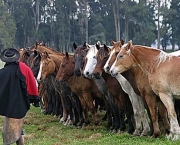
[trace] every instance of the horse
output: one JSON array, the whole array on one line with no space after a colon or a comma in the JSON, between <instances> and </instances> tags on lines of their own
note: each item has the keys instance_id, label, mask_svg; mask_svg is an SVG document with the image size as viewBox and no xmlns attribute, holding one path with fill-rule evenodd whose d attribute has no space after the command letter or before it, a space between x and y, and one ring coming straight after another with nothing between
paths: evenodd
<instances>
[{"instance_id":1,"label":"horse","mask_svg":"<svg viewBox=\"0 0 180 145\"><path fill-rule=\"evenodd\" d=\"M136 85L133 84L135 83L130 84L130 82L125 79L122 75L118 75L118 77L116 77L120 84L124 92L128 94L132 104L134 115L135 120L136 128L133 134L134 135L139 135L143 136L148 134L147 133L151 130L150 129L146 115L143 101L141 97L139 96L139 92ZM85 58L86 60L86 64L84 68L84 76L90 78L92 77L93 71L97 63L97 61L96 56L98 51L97 48L93 47L90 48L92 49L89 49L87 54ZM143 125L143 130L142 132L142 127L141 122ZM130 75L131 79L133 79ZM138 102L138 106L137 104Z\"/></svg>"},{"instance_id":2,"label":"horse","mask_svg":"<svg viewBox=\"0 0 180 145\"><path fill-rule=\"evenodd\" d=\"M121 48L120 52L117 56L115 61L110 70L111 73L116 76L119 73L121 73L133 67L138 65L147 76L150 85L155 94L158 95L161 100L164 104L167 110L170 123L170 133L167 137L173 139L171 140L176 140L179 138L180 132L180 128L178 122L173 100L174 98L179 99L180 99L180 90L179 86L180 76L179 68L180 58L164 52L164 51L150 47L138 45L132 45L132 41L129 41L127 45Z\"/></svg>"},{"instance_id":3,"label":"horse","mask_svg":"<svg viewBox=\"0 0 180 145\"><path fill-rule=\"evenodd\" d=\"M108 58L108 55L110 48L105 45L104 46L104 47L97 48L98 50L97 54L96 55L97 63L93 72L93 76L97 79L100 79L102 76L106 82L107 85L109 90L112 95L117 97L119 102L123 102L120 104L118 104L119 109L120 108L122 108L126 111L125 112L127 119L129 127L128 129L128 133L132 134L134 131L134 127L132 122L133 114L133 110L132 105L128 96L128 94L127 94L123 91L121 86L115 77L113 77L109 74L104 72L103 69L103 67Z\"/></svg>"},{"instance_id":4,"label":"horse","mask_svg":"<svg viewBox=\"0 0 180 145\"><path fill-rule=\"evenodd\" d=\"M165 106L163 105L161 101L158 101L157 103L157 97L154 93L149 84L147 77L147 75L143 73L141 69L138 67L134 67L127 71L128 72L132 74L135 79L136 83L141 95L142 98L143 96L145 100L149 109L148 109L150 112L150 117L153 127L152 137L155 138L159 136L160 135L160 131L158 123L158 111L157 111L158 109L165 126L165 131L168 135L169 131L169 122L168 120ZM120 49L124 43L124 41L122 40L118 42L116 42L112 41L114 47L111 50L108 55L110 56L104 56L109 58L108 59L105 64L104 67L105 72L110 73L109 71L116 58L117 54L119 53Z\"/></svg>"},{"instance_id":5,"label":"horse","mask_svg":"<svg viewBox=\"0 0 180 145\"><path fill-rule=\"evenodd\" d=\"M93 97L97 97L104 100L104 95L101 94L98 89L94 82L90 79L87 79L82 76L77 77L74 73L75 62L74 57L73 55L69 55L66 51L66 56L64 56L64 57L59 70L56 76L56 80L60 82L64 82L64 81L68 82L69 86L71 87L72 91L76 93L78 96L82 105L85 117L85 125L88 125L90 122L88 116L88 110L90 110L94 124L96 125L100 122L97 119L96 114L95 107L93 103Z\"/></svg>"},{"instance_id":6,"label":"horse","mask_svg":"<svg viewBox=\"0 0 180 145\"><path fill-rule=\"evenodd\" d=\"M117 91L116 95L113 93L109 91L108 91L110 86L112 92L112 89L116 88L117 82L115 82L114 83L113 78L109 78L108 81L108 82L112 84L107 86L106 81L108 80L106 79L101 78L97 79L93 78L93 80L96 84L101 93L105 95L109 105L108 106L110 107L106 107L107 111L108 119L108 123L107 127L108 129L112 121L110 113L111 114L112 112L113 120L113 125L111 129L111 131L112 133L117 132L118 129L120 129L119 132L124 131L125 127L124 119L122 114L124 114L123 108L124 108L122 104L123 103L121 99L119 99L117 94L119 94L126 97L123 98L128 98L121 88ZM85 58L88 51L89 50L99 48L99 45L90 45L86 43L82 46L77 46L74 44L73 43L74 49L75 67L74 71L77 76L80 76L82 72L84 65L84 58ZM132 122L129 119L130 117L128 116L129 128L128 132L131 133L135 130L134 129ZM131 106L131 103L128 105ZM101 46L104 47L104 45ZM129 108L131 108L130 106Z\"/></svg>"},{"instance_id":7,"label":"horse","mask_svg":"<svg viewBox=\"0 0 180 145\"><path fill-rule=\"evenodd\" d=\"M79 105L79 101L76 95L77 94L72 93L72 92L67 83L62 84L58 84L55 80L56 73L57 73L63 56L65 55L63 54L49 54L46 52L45 52L40 55L42 55L41 58L40 67L37 79L38 81L42 81L49 77L50 75L50 78L55 89L59 94L61 99L61 101L63 104L63 116L60 121L64 123L64 125L71 125L72 123L76 126L80 119L80 123L79 126L82 126L83 120L84 120L81 113L81 106ZM73 113L72 109L74 109L75 120L73 123ZM68 113L70 118L66 118L68 117Z\"/></svg>"}]
</instances>

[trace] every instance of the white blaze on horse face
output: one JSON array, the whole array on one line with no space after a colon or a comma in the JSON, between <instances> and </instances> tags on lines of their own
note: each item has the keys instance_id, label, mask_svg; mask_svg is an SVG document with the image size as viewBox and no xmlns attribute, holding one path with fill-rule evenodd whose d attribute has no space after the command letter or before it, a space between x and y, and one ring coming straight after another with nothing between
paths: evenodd
<instances>
[{"instance_id":1,"label":"white blaze on horse face","mask_svg":"<svg viewBox=\"0 0 180 145\"><path fill-rule=\"evenodd\" d=\"M109 68L108 70L109 64L109 62L112 56L115 52L114 48L110 53L110 55L103 68L105 69L103 70L107 73L109 73Z\"/></svg>"},{"instance_id":2,"label":"white blaze on horse face","mask_svg":"<svg viewBox=\"0 0 180 145\"><path fill-rule=\"evenodd\" d=\"M98 51L95 45L89 45L89 49L87 55L86 56L87 62L85 67L83 73L85 77L91 77L97 63L97 59L95 57Z\"/></svg>"},{"instance_id":3,"label":"white blaze on horse face","mask_svg":"<svg viewBox=\"0 0 180 145\"><path fill-rule=\"evenodd\" d=\"M116 66L117 59L118 55L117 55L116 59L110 69L110 72L112 76L116 76L119 72L119 70L120 72L119 67Z\"/></svg>"},{"instance_id":4,"label":"white blaze on horse face","mask_svg":"<svg viewBox=\"0 0 180 145\"><path fill-rule=\"evenodd\" d=\"M40 81L41 77L42 70L43 64L43 62L40 62L40 66L37 78L37 81Z\"/></svg>"},{"instance_id":5,"label":"white blaze on horse face","mask_svg":"<svg viewBox=\"0 0 180 145\"><path fill-rule=\"evenodd\" d=\"M120 73L124 72L125 68L122 64L121 64L124 58L125 57L121 57L120 59L121 52L127 47L128 43L127 43L122 46L120 51L116 57L116 58L113 64L110 69L110 72L112 76L116 76L119 72ZM129 50L125 52L128 54L130 54L130 50Z\"/></svg>"}]
</instances>

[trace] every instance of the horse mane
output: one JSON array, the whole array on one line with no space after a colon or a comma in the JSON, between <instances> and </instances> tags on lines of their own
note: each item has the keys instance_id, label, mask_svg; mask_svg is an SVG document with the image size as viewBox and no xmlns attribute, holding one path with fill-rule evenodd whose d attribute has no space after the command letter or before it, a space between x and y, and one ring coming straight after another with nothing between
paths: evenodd
<instances>
[{"instance_id":1,"label":"horse mane","mask_svg":"<svg viewBox=\"0 0 180 145\"><path fill-rule=\"evenodd\" d=\"M158 63L157 67L162 63L166 61L168 58L170 60L172 57L173 56L161 50L159 50L160 52L158 56L157 57L157 63Z\"/></svg>"},{"instance_id":2,"label":"horse mane","mask_svg":"<svg viewBox=\"0 0 180 145\"><path fill-rule=\"evenodd\" d=\"M46 45L36 44L44 48L57 53L61 53L60 52L52 48L46 46Z\"/></svg>"},{"instance_id":3,"label":"horse mane","mask_svg":"<svg viewBox=\"0 0 180 145\"><path fill-rule=\"evenodd\" d=\"M139 45L135 45L138 46L149 49L153 50L158 53L159 53L157 56L157 67L162 63L164 63L168 58L170 60L172 57L173 56L159 49L154 48L146 46Z\"/></svg>"}]
</instances>

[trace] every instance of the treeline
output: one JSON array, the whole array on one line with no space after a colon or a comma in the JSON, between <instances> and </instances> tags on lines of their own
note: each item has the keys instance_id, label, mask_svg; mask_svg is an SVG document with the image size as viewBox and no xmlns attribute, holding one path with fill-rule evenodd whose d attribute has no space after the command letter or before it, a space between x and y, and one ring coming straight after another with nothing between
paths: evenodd
<instances>
[{"instance_id":1,"label":"treeline","mask_svg":"<svg viewBox=\"0 0 180 145\"><path fill-rule=\"evenodd\" d=\"M51 47L59 51L72 51L72 43L75 42L79 45L85 42L92 44L96 43L99 39L103 43L110 45L110 40L120 40L121 38L127 41L131 39L134 44L148 45L149 46L157 40L158 44L162 46L165 51L167 46L171 44L173 52L176 44L180 48L180 0L104 0L0 0L0 48L7 47L28 47L34 44L35 41L42 42Z\"/></svg>"}]
</instances>

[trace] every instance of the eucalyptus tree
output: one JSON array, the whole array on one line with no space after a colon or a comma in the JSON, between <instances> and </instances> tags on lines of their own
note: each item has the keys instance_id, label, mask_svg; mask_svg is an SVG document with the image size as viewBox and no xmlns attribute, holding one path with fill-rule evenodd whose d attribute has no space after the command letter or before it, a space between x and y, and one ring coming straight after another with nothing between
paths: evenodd
<instances>
[{"instance_id":1,"label":"eucalyptus tree","mask_svg":"<svg viewBox=\"0 0 180 145\"><path fill-rule=\"evenodd\" d=\"M2 1L0 1L0 20L1 18L0 23L0 49L4 48L3 47L7 48L8 47L12 47L14 46L14 42L15 38L16 27L15 23L13 19L8 11L8 9L7 4Z\"/></svg>"},{"instance_id":2,"label":"eucalyptus tree","mask_svg":"<svg viewBox=\"0 0 180 145\"><path fill-rule=\"evenodd\" d=\"M131 15L129 19L129 39L132 39L133 41L133 43L138 44L144 45L151 46L151 45L156 39L156 32L155 17L154 12L155 14L154 8L154 4L150 1L142 0L138 2L140 3L132 4L135 5L130 7L132 7L130 13L131 11Z\"/></svg>"}]
</instances>

